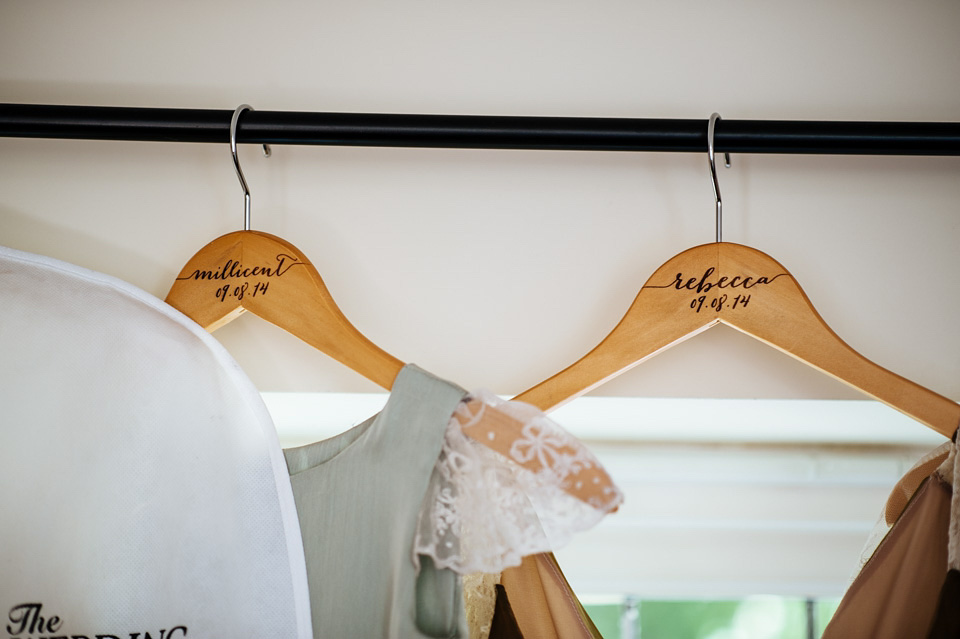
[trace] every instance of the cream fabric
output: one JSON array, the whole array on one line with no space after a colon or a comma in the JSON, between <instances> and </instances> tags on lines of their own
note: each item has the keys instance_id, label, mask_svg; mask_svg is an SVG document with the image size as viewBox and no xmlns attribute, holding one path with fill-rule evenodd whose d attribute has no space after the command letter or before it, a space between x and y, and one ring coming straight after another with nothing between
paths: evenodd
<instances>
[{"instance_id":1,"label":"cream fabric","mask_svg":"<svg viewBox=\"0 0 960 639\"><path fill-rule=\"evenodd\" d=\"M960 540L960 494L957 446L954 442L946 442L919 460L895 486L887 502L882 516L861 556L861 568L824 633L824 639L845 638L895 639L902 637L955 636L949 628L957 623L955 595L948 583L948 570L957 568Z\"/></svg>"},{"instance_id":2,"label":"cream fabric","mask_svg":"<svg viewBox=\"0 0 960 639\"><path fill-rule=\"evenodd\" d=\"M14 636L151 636L155 637L308 638L311 632L303 550L289 478L275 430L255 388L220 345L188 319L155 298L123 282L58 261L0 248L0 514L0 625Z\"/></svg>"},{"instance_id":3,"label":"cream fabric","mask_svg":"<svg viewBox=\"0 0 960 639\"><path fill-rule=\"evenodd\" d=\"M506 591L520 630L526 639L603 639L573 592L552 553L542 553L525 557L520 566L507 569L501 574L501 583Z\"/></svg>"},{"instance_id":4,"label":"cream fabric","mask_svg":"<svg viewBox=\"0 0 960 639\"><path fill-rule=\"evenodd\" d=\"M823 639L902 639L906 637L926 638L933 623L940 591L947 573L947 551L950 514L951 487L934 474L923 482L897 521L846 593L838 609L823 635Z\"/></svg>"}]
</instances>

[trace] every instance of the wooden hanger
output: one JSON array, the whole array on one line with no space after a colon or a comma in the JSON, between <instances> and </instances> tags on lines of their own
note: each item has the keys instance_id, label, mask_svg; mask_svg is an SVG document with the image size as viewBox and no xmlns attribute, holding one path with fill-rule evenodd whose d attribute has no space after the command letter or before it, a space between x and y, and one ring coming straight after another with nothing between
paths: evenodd
<instances>
[{"instance_id":1,"label":"wooden hanger","mask_svg":"<svg viewBox=\"0 0 960 639\"><path fill-rule=\"evenodd\" d=\"M226 234L210 242L189 260L173 284L165 301L211 332L248 311L287 331L388 390L404 364L375 345L354 327L341 312L314 266L294 245L276 236L258 231L244 230Z\"/></svg>"},{"instance_id":2,"label":"wooden hanger","mask_svg":"<svg viewBox=\"0 0 960 639\"><path fill-rule=\"evenodd\" d=\"M546 411L580 395L666 349L721 323L732 327L774 347L900 411L950 438L960 423L960 404L880 367L850 347L826 325L792 275L772 257L750 247L720 241L721 203L713 155L713 126L717 117L715 113L708 134L709 156L717 200L718 242L690 248L667 261L649 277L622 320L602 342L575 364L515 397Z\"/></svg>"},{"instance_id":3,"label":"wooden hanger","mask_svg":"<svg viewBox=\"0 0 960 639\"><path fill-rule=\"evenodd\" d=\"M207 244L190 259L179 274L165 301L211 332L248 311L282 328L386 389L390 389L404 363L376 346L351 324L339 309L314 266L294 245L274 235L249 229L250 211L250 194L236 155L236 128L239 115L250 106L242 105L234 113L231 123L231 149L245 198L245 230L228 233ZM463 423L472 423L463 433L512 460L511 443L522 438L523 424L502 412L471 399L455 416ZM614 485L603 469L589 469L578 477L579 486L568 486L568 492L588 503L607 503L610 493L605 491ZM521 465L535 472L543 469L539 459L534 457Z\"/></svg>"},{"instance_id":4,"label":"wooden hanger","mask_svg":"<svg viewBox=\"0 0 960 639\"><path fill-rule=\"evenodd\" d=\"M723 242L694 247L674 256L652 274L618 325L600 344L573 365L515 397L547 411L592 389L670 347L721 323L725 324L762 341L903 412L950 438L960 423L960 405L875 364L849 346L824 322L792 275L770 256L747 246Z\"/></svg>"}]
</instances>

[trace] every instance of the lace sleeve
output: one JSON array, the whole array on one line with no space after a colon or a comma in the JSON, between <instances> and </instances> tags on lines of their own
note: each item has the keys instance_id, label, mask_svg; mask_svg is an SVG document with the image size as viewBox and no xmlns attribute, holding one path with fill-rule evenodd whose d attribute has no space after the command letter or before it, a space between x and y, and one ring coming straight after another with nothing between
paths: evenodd
<instances>
[{"instance_id":1,"label":"lace sleeve","mask_svg":"<svg viewBox=\"0 0 960 639\"><path fill-rule=\"evenodd\" d=\"M419 554L430 556L438 567L449 568L461 574L476 572L493 573L520 564L522 556L557 549L567 543L574 533L590 528L622 503L622 496L588 448L535 407L519 402L503 400L484 390L472 394L470 403L461 403L447 427L444 442L422 506L414 546L414 562ZM499 454L464 434L488 418L490 410L519 424L513 441L498 443Z\"/></svg>"}]
</instances>

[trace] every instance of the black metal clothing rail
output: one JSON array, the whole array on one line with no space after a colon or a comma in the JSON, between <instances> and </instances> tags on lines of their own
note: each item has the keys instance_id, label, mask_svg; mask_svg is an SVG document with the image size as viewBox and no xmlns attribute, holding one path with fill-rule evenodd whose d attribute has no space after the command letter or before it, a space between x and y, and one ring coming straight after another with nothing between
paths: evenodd
<instances>
[{"instance_id":1,"label":"black metal clothing rail","mask_svg":"<svg viewBox=\"0 0 960 639\"><path fill-rule=\"evenodd\" d=\"M334 113L253 110L242 113L236 137L239 143L403 147L571 150L705 152L707 147L707 120L608 118ZM721 119L716 126L715 147L718 152L741 153L903 155L960 156L960 122L889 122L733 120ZM0 137L227 143L232 110L9 104L0 104Z\"/></svg>"}]
</instances>

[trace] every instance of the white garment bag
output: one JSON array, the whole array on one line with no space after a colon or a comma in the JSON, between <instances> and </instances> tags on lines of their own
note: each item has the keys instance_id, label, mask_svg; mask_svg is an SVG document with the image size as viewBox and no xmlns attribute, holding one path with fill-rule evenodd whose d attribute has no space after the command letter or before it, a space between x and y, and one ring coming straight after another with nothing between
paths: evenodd
<instances>
[{"instance_id":1,"label":"white garment bag","mask_svg":"<svg viewBox=\"0 0 960 639\"><path fill-rule=\"evenodd\" d=\"M275 430L255 388L221 346L198 326L159 300L123 282L57 261L0 247L0 576L0 628L13 637L71 636L127 639L134 636L173 639L184 637L311 637L310 616L302 544L289 478Z\"/></svg>"}]
</instances>

